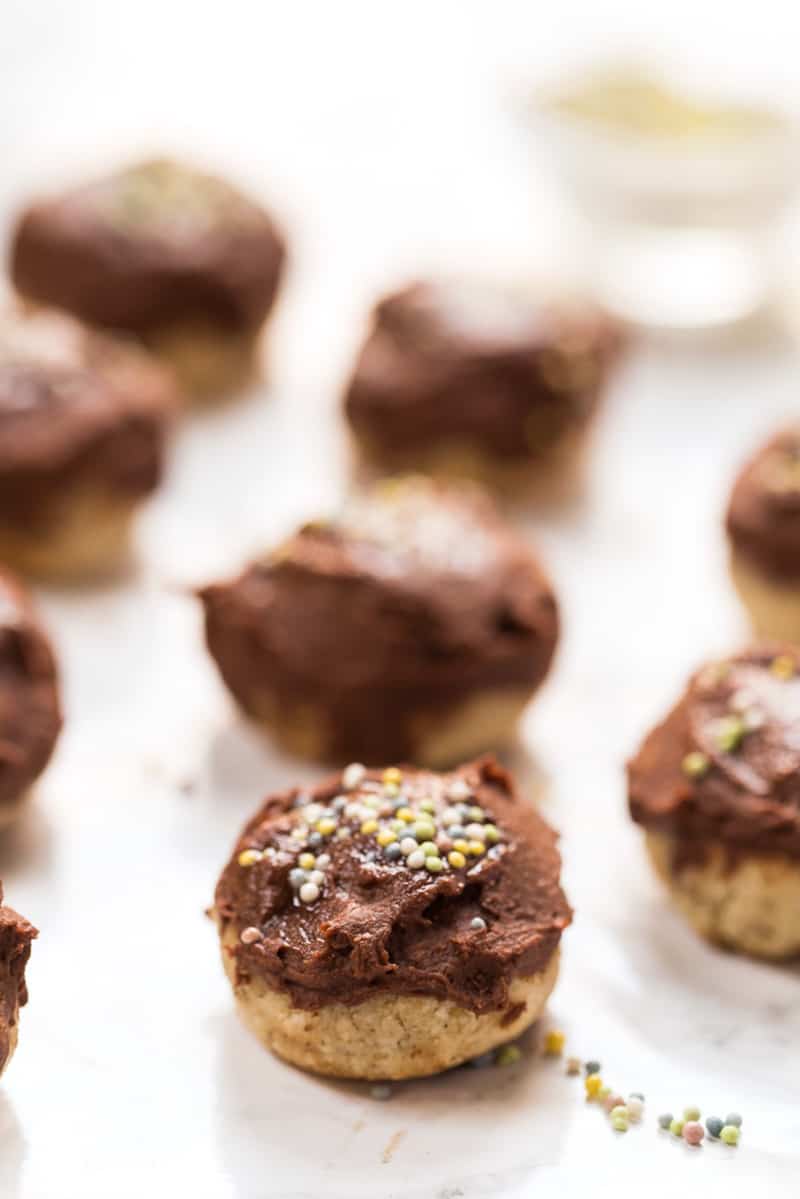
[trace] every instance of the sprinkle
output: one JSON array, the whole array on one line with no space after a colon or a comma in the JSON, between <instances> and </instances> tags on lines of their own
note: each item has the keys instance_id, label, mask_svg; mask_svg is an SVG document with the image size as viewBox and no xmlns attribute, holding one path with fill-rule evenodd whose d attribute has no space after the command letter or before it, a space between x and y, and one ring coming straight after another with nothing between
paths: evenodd
<instances>
[{"instance_id":1,"label":"sprinkle","mask_svg":"<svg viewBox=\"0 0 800 1199\"><path fill-rule=\"evenodd\" d=\"M299 896L302 902L308 904L314 903L319 897L320 893L319 887L314 883L309 881L303 884L299 891Z\"/></svg>"},{"instance_id":2,"label":"sprinkle","mask_svg":"<svg viewBox=\"0 0 800 1199\"><path fill-rule=\"evenodd\" d=\"M551 1030L546 1034L544 1046L544 1052L549 1056L561 1056L566 1041L566 1037L563 1031L557 1030Z\"/></svg>"},{"instance_id":3,"label":"sprinkle","mask_svg":"<svg viewBox=\"0 0 800 1199\"><path fill-rule=\"evenodd\" d=\"M346 790L353 790L358 787L366 775L366 769L362 763L351 763L344 771L342 777L342 783Z\"/></svg>"},{"instance_id":4,"label":"sprinkle","mask_svg":"<svg viewBox=\"0 0 800 1199\"><path fill-rule=\"evenodd\" d=\"M448 855L449 864L453 867L457 869L463 868L466 864L467 860L463 853L453 849Z\"/></svg>"},{"instance_id":5,"label":"sprinkle","mask_svg":"<svg viewBox=\"0 0 800 1199\"><path fill-rule=\"evenodd\" d=\"M599 1090L597 1094L597 1098L602 1101L604 1101L611 1095L612 1089L610 1086L604 1084Z\"/></svg>"},{"instance_id":6,"label":"sprinkle","mask_svg":"<svg viewBox=\"0 0 800 1199\"><path fill-rule=\"evenodd\" d=\"M620 1114L612 1116L611 1123L615 1131L620 1132L626 1132L629 1125L627 1115L621 1114L624 1109L619 1109Z\"/></svg>"},{"instance_id":7,"label":"sprinkle","mask_svg":"<svg viewBox=\"0 0 800 1199\"><path fill-rule=\"evenodd\" d=\"M436 807L434 803L431 799L423 799L419 805L421 811L432 815L436 812Z\"/></svg>"},{"instance_id":8,"label":"sprinkle","mask_svg":"<svg viewBox=\"0 0 800 1199\"><path fill-rule=\"evenodd\" d=\"M238 864L243 867L249 867L261 861L263 855L258 849L245 849L238 856Z\"/></svg>"},{"instance_id":9,"label":"sprinkle","mask_svg":"<svg viewBox=\"0 0 800 1199\"><path fill-rule=\"evenodd\" d=\"M391 1098L392 1094L392 1089L390 1085L383 1083L385 1084L376 1084L370 1087L370 1094L373 1099L380 1101L385 1101Z\"/></svg>"},{"instance_id":10,"label":"sprinkle","mask_svg":"<svg viewBox=\"0 0 800 1199\"><path fill-rule=\"evenodd\" d=\"M688 1121L683 1128L682 1134L684 1139L688 1144L696 1146L700 1144L704 1138L705 1132L702 1124L696 1121Z\"/></svg>"},{"instance_id":11,"label":"sprinkle","mask_svg":"<svg viewBox=\"0 0 800 1199\"><path fill-rule=\"evenodd\" d=\"M669 1126L669 1130L671 1134L677 1137L681 1137L685 1121L677 1118L672 1120Z\"/></svg>"},{"instance_id":12,"label":"sprinkle","mask_svg":"<svg viewBox=\"0 0 800 1199\"><path fill-rule=\"evenodd\" d=\"M752 707L743 714L743 719L747 733L748 732L756 731L764 726L766 722L766 717L763 711L757 707Z\"/></svg>"},{"instance_id":13,"label":"sprinkle","mask_svg":"<svg viewBox=\"0 0 800 1199\"><path fill-rule=\"evenodd\" d=\"M412 833L419 842L425 842L432 841L436 834L436 829L434 823L427 821L418 821L412 827Z\"/></svg>"},{"instance_id":14,"label":"sprinkle","mask_svg":"<svg viewBox=\"0 0 800 1199\"><path fill-rule=\"evenodd\" d=\"M396 841L395 832L389 829L381 829L376 836L376 840L381 847L385 847ZM364 830L362 826L362 833Z\"/></svg>"},{"instance_id":15,"label":"sprinkle","mask_svg":"<svg viewBox=\"0 0 800 1199\"><path fill-rule=\"evenodd\" d=\"M485 839L485 835L483 825L475 823L471 823L466 826L465 833L469 839L484 841Z\"/></svg>"},{"instance_id":16,"label":"sprinkle","mask_svg":"<svg viewBox=\"0 0 800 1199\"><path fill-rule=\"evenodd\" d=\"M468 847L467 852L472 856L481 856L485 851L485 846L481 841L475 840L470 840L468 843Z\"/></svg>"},{"instance_id":17,"label":"sprinkle","mask_svg":"<svg viewBox=\"0 0 800 1199\"><path fill-rule=\"evenodd\" d=\"M307 805L304 809L304 818L309 825L314 825L324 816L324 810L322 806L316 803Z\"/></svg>"},{"instance_id":18,"label":"sprinkle","mask_svg":"<svg viewBox=\"0 0 800 1199\"><path fill-rule=\"evenodd\" d=\"M402 857L402 852L399 844L396 841L385 847L384 854L386 858L392 861L396 861Z\"/></svg>"},{"instance_id":19,"label":"sprinkle","mask_svg":"<svg viewBox=\"0 0 800 1199\"><path fill-rule=\"evenodd\" d=\"M361 804L356 802L350 802L346 807L344 814L347 819L360 820L364 810Z\"/></svg>"},{"instance_id":20,"label":"sprinkle","mask_svg":"<svg viewBox=\"0 0 800 1199\"><path fill-rule=\"evenodd\" d=\"M425 862L425 866L428 871L432 873L438 873L444 870L444 862L437 856L431 856L426 857Z\"/></svg>"},{"instance_id":21,"label":"sprinkle","mask_svg":"<svg viewBox=\"0 0 800 1199\"><path fill-rule=\"evenodd\" d=\"M331 862L331 859L329 855L324 853L317 856L316 865L319 869L323 870L330 866Z\"/></svg>"},{"instance_id":22,"label":"sprinkle","mask_svg":"<svg viewBox=\"0 0 800 1199\"><path fill-rule=\"evenodd\" d=\"M794 660L788 655L783 654L775 657L770 664L770 670L772 674L783 681L787 681L793 677L795 673L795 667Z\"/></svg>"},{"instance_id":23,"label":"sprinkle","mask_svg":"<svg viewBox=\"0 0 800 1199\"><path fill-rule=\"evenodd\" d=\"M584 1068L586 1076L600 1073L601 1067L601 1062L593 1060L589 1060L585 1062Z\"/></svg>"},{"instance_id":24,"label":"sprinkle","mask_svg":"<svg viewBox=\"0 0 800 1199\"><path fill-rule=\"evenodd\" d=\"M405 806L398 809L396 817L406 823L413 823L415 820L415 814L411 808Z\"/></svg>"},{"instance_id":25,"label":"sprinkle","mask_svg":"<svg viewBox=\"0 0 800 1199\"><path fill-rule=\"evenodd\" d=\"M407 856L406 863L410 869L418 869L425 866L425 856L423 852L417 848Z\"/></svg>"},{"instance_id":26,"label":"sprinkle","mask_svg":"<svg viewBox=\"0 0 800 1199\"><path fill-rule=\"evenodd\" d=\"M498 1065L503 1067L515 1064L521 1057L521 1052L517 1045L503 1045L497 1052L496 1057L496 1061Z\"/></svg>"},{"instance_id":27,"label":"sprinkle","mask_svg":"<svg viewBox=\"0 0 800 1199\"><path fill-rule=\"evenodd\" d=\"M478 916L471 918L470 924L470 928L475 931L485 931L487 928L487 924L484 918Z\"/></svg>"},{"instance_id":28,"label":"sprinkle","mask_svg":"<svg viewBox=\"0 0 800 1199\"><path fill-rule=\"evenodd\" d=\"M446 825L456 825L460 819L460 814L458 810L451 806L449 806L444 808L441 814L441 820Z\"/></svg>"},{"instance_id":29,"label":"sprinkle","mask_svg":"<svg viewBox=\"0 0 800 1199\"><path fill-rule=\"evenodd\" d=\"M719 1138L721 1132L725 1122L717 1116L711 1116L706 1119L706 1128L710 1136L715 1139Z\"/></svg>"},{"instance_id":30,"label":"sprinkle","mask_svg":"<svg viewBox=\"0 0 800 1199\"><path fill-rule=\"evenodd\" d=\"M639 1122L643 1114L644 1108L644 1099L637 1093L632 1093L628 1098L626 1102L629 1117L632 1122Z\"/></svg>"},{"instance_id":31,"label":"sprinkle","mask_svg":"<svg viewBox=\"0 0 800 1199\"><path fill-rule=\"evenodd\" d=\"M684 1110L684 1121L695 1122L699 1120L701 1115L700 1109L695 1106L687 1106Z\"/></svg>"},{"instance_id":32,"label":"sprinkle","mask_svg":"<svg viewBox=\"0 0 800 1199\"><path fill-rule=\"evenodd\" d=\"M627 1114L625 1107L625 1101L621 1096L612 1092L605 1097L603 1102L606 1111L611 1115L617 1109L625 1109Z\"/></svg>"},{"instance_id":33,"label":"sprinkle","mask_svg":"<svg viewBox=\"0 0 800 1199\"><path fill-rule=\"evenodd\" d=\"M458 838L453 841L453 849L463 854L469 853L469 842L462 838Z\"/></svg>"},{"instance_id":34,"label":"sprinkle","mask_svg":"<svg viewBox=\"0 0 800 1199\"><path fill-rule=\"evenodd\" d=\"M658 1117L658 1125L664 1130L669 1130L673 1121L673 1117L671 1113L664 1113Z\"/></svg>"},{"instance_id":35,"label":"sprinkle","mask_svg":"<svg viewBox=\"0 0 800 1199\"><path fill-rule=\"evenodd\" d=\"M597 1097L599 1091L603 1084L600 1075L592 1073L585 1078L585 1087L587 1098L590 1099Z\"/></svg>"},{"instance_id":36,"label":"sprinkle","mask_svg":"<svg viewBox=\"0 0 800 1199\"><path fill-rule=\"evenodd\" d=\"M334 812L340 813L347 807L347 801L345 796L339 795L332 802L330 806Z\"/></svg>"},{"instance_id":37,"label":"sprinkle","mask_svg":"<svg viewBox=\"0 0 800 1199\"><path fill-rule=\"evenodd\" d=\"M487 824L483 826L483 831L485 839L488 843L493 844L497 843L500 839L500 833L497 827L493 824Z\"/></svg>"},{"instance_id":38,"label":"sprinkle","mask_svg":"<svg viewBox=\"0 0 800 1199\"><path fill-rule=\"evenodd\" d=\"M363 822L360 827L360 832L366 835L371 834L377 831L379 827L377 820L373 819L368 819Z\"/></svg>"},{"instance_id":39,"label":"sprinkle","mask_svg":"<svg viewBox=\"0 0 800 1199\"><path fill-rule=\"evenodd\" d=\"M305 870L310 870L314 868L316 864L316 856L310 853L301 853L298 859L298 865Z\"/></svg>"},{"instance_id":40,"label":"sprinkle","mask_svg":"<svg viewBox=\"0 0 800 1199\"><path fill-rule=\"evenodd\" d=\"M614 1106L609 1109L609 1113L612 1117L619 1116L623 1116L627 1121L628 1117L628 1113L627 1108L624 1103L619 1104L614 1104Z\"/></svg>"},{"instance_id":41,"label":"sprinkle","mask_svg":"<svg viewBox=\"0 0 800 1199\"><path fill-rule=\"evenodd\" d=\"M340 840L344 840L350 838L351 834L351 830L345 826L337 828L336 839Z\"/></svg>"},{"instance_id":42,"label":"sprinkle","mask_svg":"<svg viewBox=\"0 0 800 1199\"><path fill-rule=\"evenodd\" d=\"M309 835L308 842L309 846L314 849L320 848L323 843L323 837L319 832L315 831Z\"/></svg>"},{"instance_id":43,"label":"sprinkle","mask_svg":"<svg viewBox=\"0 0 800 1199\"><path fill-rule=\"evenodd\" d=\"M706 755L699 751L692 751L683 758L682 765L683 772L690 778L699 778L704 776L708 771L710 767L710 760Z\"/></svg>"},{"instance_id":44,"label":"sprinkle","mask_svg":"<svg viewBox=\"0 0 800 1199\"><path fill-rule=\"evenodd\" d=\"M418 843L413 837L405 837L399 841L399 846L402 854L407 857L414 852L418 850Z\"/></svg>"},{"instance_id":45,"label":"sprinkle","mask_svg":"<svg viewBox=\"0 0 800 1199\"><path fill-rule=\"evenodd\" d=\"M325 882L325 874L320 870L312 870L309 875L308 881L320 887Z\"/></svg>"},{"instance_id":46,"label":"sprinkle","mask_svg":"<svg viewBox=\"0 0 800 1199\"><path fill-rule=\"evenodd\" d=\"M294 868L289 873L289 882L292 889L297 890L307 881L306 871L300 868Z\"/></svg>"},{"instance_id":47,"label":"sprinkle","mask_svg":"<svg viewBox=\"0 0 800 1199\"><path fill-rule=\"evenodd\" d=\"M426 857L430 856L439 857L438 846L432 841L424 841L419 846L420 850L424 853Z\"/></svg>"},{"instance_id":48,"label":"sprinkle","mask_svg":"<svg viewBox=\"0 0 800 1199\"><path fill-rule=\"evenodd\" d=\"M473 806L468 809L467 815L471 821L482 822L485 818L485 814L483 810L480 806Z\"/></svg>"},{"instance_id":49,"label":"sprinkle","mask_svg":"<svg viewBox=\"0 0 800 1199\"><path fill-rule=\"evenodd\" d=\"M567 1059L566 1066L566 1071L567 1075L574 1076L579 1075L581 1070L581 1062L579 1058L572 1056Z\"/></svg>"},{"instance_id":50,"label":"sprinkle","mask_svg":"<svg viewBox=\"0 0 800 1199\"><path fill-rule=\"evenodd\" d=\"M439 834L436 838L436 846L439 851L446 854L449 853L453 846L452 840L443 834Z\"/></svg>"},{"instance_id":51,"label":"sprinkle","mask_svg":"<svg viewBox=\"0 0 800 1199\"><path fill-rule=\"evenodd\" d=\"M262 935L260 931L257 927L251 926L242 930L240 934L240 939L243 944L252 944L261 939Z\"/></svg>"},{"instance_id":52,"label":"sprinkle","mask_svg":"<svg viewBox=\"0 0 800 1199\"><path fill-rule=\"evenodd\" d=\"M724 752L732 752L738 748L746 732L745 724L740 716L733 714L721 718L713 723L713 735L719 749Z\"/></svg>"},{"instance_id":53,"label":"sprinkle","mask_svg":"<svg viewBox=\"0 0 800 1199\"><path fill-rule=\"evenodd\" d=\"M447 827L447 835L454 840L465 839L466 833L464 826L457 824L453 824Z\"/></svg>"},{"instance_id":54,"label":"sprinkle","mask_svg":"<svg viewBox=\"0 0 800 1199\"><path fill-rule=\"evenodd\" d=\"M740 1130L738 1126L726 1124L721 1130L719 1135L719 1139L728 1145L733 1146L737 1145L740 1135Z\"/></svg>"},{"instance_id":55,"label":"sprinkle","mask_svg":"<svg viewBox=\"0 0 800 1199\"><path fill-rule=\"evenodd\" d=\"M335 831L337 827L337 823L335 819L331 817L324 817L317 823L317 831L324 837L332 835Z\"/></svg>"},{"instance_id":56,"label":"sprinkle","mask_svg":"<svg viewBox=\"0 0 800 1199\"><path fill-rule=\"evenodd\" d=\"M405 829L405 823L401 820L394 818L389 823L389 827L396 833L403 832Z\"/></svg>"},{"instance_id":57,"label":"sprinkle","mask_svg":"<svg viewBox=\"0 0 800 1199\"><path fill-rule=\"evenodd\" d=\"M742 1116L738 1113L734 1112L727 1115L725 1119L725 1125L740 1127L742 1123Z\"/></svg>"},{"instance_id":58,"label":"sprinkle","mask_svg":"<svg viewBox=\"0 0 800 1199\"><path fill-rule=\"evenodd\" d=\"M469 798L471 791L468 785L464 780L459 778L454 780L447 785L446 794L447 798L452 802L456 802L463 801Z\"/></svg>"},{"instance_id":59,"label":"sprinkle","mask_svg":"<svg viewBox=\"0 0 800 1199\"><path fill-rule=\"evenodd\" d=\"M643 1104L645 1101L645 1097L643 1093L639 1092L630 1092L630 1098L639 1099Z\"/></svg>"},{"instance_id":60,"label":"sprinkle","mask_svg":"<svg viewBox=\"0 0 800 1199\"><path fill-rule=\"evenodd\" d=\"M402 773L397 767L389 767L383 771L382 778L383 785L399 785L403 778Z\"/></svg>"}]
</instances>

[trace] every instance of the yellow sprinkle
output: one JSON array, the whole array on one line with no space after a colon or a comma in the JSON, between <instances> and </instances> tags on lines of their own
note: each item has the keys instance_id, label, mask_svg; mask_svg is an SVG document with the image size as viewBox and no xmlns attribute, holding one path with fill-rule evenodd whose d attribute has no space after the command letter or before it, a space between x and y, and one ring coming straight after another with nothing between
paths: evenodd
<instances>
[{"instance_id":1,"label":"yellow sprinkle","mask_svg":"<svg viewBox=\"0 0 800 1199\"><path fill-rule=\"evenodd\" d=\"M360 828L361 834L371 834L377 831L379 827L378 822L373 819L368 819L361 824Z\"/></svg>"},{"instance_id":2,"label":"yellow sprinkle","mask_svg":"<svg viewBox=\"0 0 800 1199\"><path fill-rule=\"evenodd\" d=\"M458 839L453 842L453 849L463 854L469 853L469 847L470 843L466 840L462 839Z\"/></svg>"},{"instance_id":3,"label":"yellow sprinkle","mask_svg":"<svg viewBox=\"0 0 800 1199\"><path fill-rule=\"evenodd\" d=\"M336 820L330 817L323 817L318 823L316 828L319 833L324 836L329 836L333 834L337 827L337 823Z\"/></svg>"},{"instance_id":4,"label":"yellow sprinkle","mask_svg":"<svg viewBox=\"0 0 800 1199\"><path fill-rule=\"evenodd\" d=\"M468 847L467 852L473 856L479 856L485 852L485 845L481 842L477 840L470 840L468 843Z\"/></svg>"},{"instance_id":5,"label":"yellow sprinkle","mask_svg":"<svg viewBox=\"0 0 800 1199\"><path fill-rule=\"evenodd\" d=\"M587 1098L594 1099L598 1094L603 1084L601 1075L593 1074L586 1077L584 1082Z\"/></svg>"},{"instance_id":6,"label":"yellow sprinkle","mask_svg":"<svg viewBox=\"0 0 800 1199\"><path fill-rule=\"evenodd\" d=\"M384 847L390 844L396 840L396 834L391 830L387 829L383 829L378 832L376 839L380 846Z\"/></svg>"},{"instance_id":7,"label":"yellow sprinkle","mask_svg":"<svg viewBox=\"0 0 800 1199\"><path fill-rule=\"evenodd\" d=\"M770 668L772 674L784 681L792 678L795 673L795 665L793 659L788 655L779 655L773 659Z\"/></svg>"},{"instance_id":8,"label":"yellow sprinkle","mask_svg":"<svg viewBox=\"0 0 800 1199\"><path fill-rule=\"evenodd\" d=\"M382 777L382 781L384 785L399 785L402 781L402 773L397 767L391 767L384 770Z\"/></svg>"},{"instance_id":9,"label":"yellow sprinkle","mask_svg":"<svg viewBox=\"0 0 800 1199\"><path fill-rule=\"evenodd\" d=\"M261 861L263 855L258 849L246 849L239 854L237 859L240 866L245 867L249 867Z\"/></svg>"},{"instance_id":10,"label":"yellow sprinkle","mask_svg":"<svg viewBox=\"0 0 800 1199\"><path fill-rule=\"evenodd\" d=\"M455 868L463 868L466 864L466 858L462 851L454 850L448 854L448 860L451 866Z\"/></svg>"},{"instance_id":11,"label":"yellow sprinkle","mask_svg":"<svg viewBox=\"0 0 800 1199\"><path fill-rule=\"evenodd\" d=\"M413 810L407 807L404 807L397 810L396 817L401 820L402 820L406 823L411 823L416 819L416 815Z\"/></svg>"},{"instance_id":12,"label":"yellow sprinkle","mask_svg":"<svg viewBox=\"0 0 800 1199\"><path fill-rule=\"evenodd\" d=\"M544 1050L547 1055L552 1056L559 1056L562 1054L566 1039L565 1035L562 1031L556 1030L549 1031L545 1038Z\"/></svg>"},{"instance_id":13,"label":"yellow sprinkle","mask_svg":"<svg viewBox=\"0 0 800 1199\"><path fill-rule=\"evenodd\" d=\"M310 853L302 853L298 859L298 863L301 868L306 870L310 870L314 868L316 861L315 855Z\"/></svg>"}]
</instances>

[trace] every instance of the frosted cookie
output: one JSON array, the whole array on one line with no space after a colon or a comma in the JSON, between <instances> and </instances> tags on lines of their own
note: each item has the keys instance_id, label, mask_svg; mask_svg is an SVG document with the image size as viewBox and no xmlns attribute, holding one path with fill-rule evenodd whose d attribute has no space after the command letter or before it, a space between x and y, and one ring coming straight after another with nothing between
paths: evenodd
<instances>
[{"instance_id":1,"label":"frosted cookie","mask_svg":"<svg viewBox=\"0 0 800 1199\"><path fill-rule=\"evenodd\" d=\"M189 392L214 394L237 385L253 371L258 335L275 299L285 257L284 241L266 211L223 180L167 159L137 164L54 197L33 203L21 216L12 244L11 269L14 284L25 298L66 309L86 322L135 334L166 359Z\"/></svg>"},{"instance_id":2,"label":"frosted cookie","mask_svg":"<svg viewBox=\"0 0 800 1199\"><path fill-rule=\"evenodd\" d=\"M31 786L47 765L56 743L62 724L56 663L49 640L38 619L27 593L7 572L0 569L0 830L13 822L27 799Z\"/></svg>"},{"instance_id":3,"label":"frosted cookie","mask_svg":"<svg viewBox=\"0 0 800 1199\"><path fill-rule=\"evenodd\" d=\"M430 765L451 764L511 739L521 712L548 672L558 636L557 605L551 586L532 550L498 515L486 496L471 488L447 489L417 477L389 482L347 505L338 518L306 525L269 555L249 565L237 578L203 588L207 643L226 684L243 709L295 754L323 760L407 760Z\"/></svg>"},{"instance_id":4,"label":"frosted cookie","mask_svg":"<svg viewBox=\"0 0 800 1199\"><path fill-rule=\"evenodd\" d=\"M374 309L371 329L360 352L345 398L345 413L363 460L383 471L406 470L471 477L503 490L564 491L575 481L575 469L619 347L619 334L605 317L586 307L546 305L519 291L482 281L418 282L381 300Z\"/></svg>"},{"instance_id":5,"label":"frosted cookie","mask_svg":"<svg viewBox=\"0 0 800 1199\"><path fill-rule=\"evenodd\" d=\"M572 917L559 883L560 861L554 832L517 793L510 776L489 758L444 775L398 768L369 771L354 764L328 782L271 796L246 827L218 883L213 911L219 930L224 962L242 1019L267 1047L294 1064L325 1075L370 1079L397 1079L433 1074L459 1064L519 1035L537 1019L556 980L560 937Z\"/></svg>"},{"instance_id":6,"label":"frosted cookie","mask_svg":"<svg viewBox=\"0 0 800 1199\"><path fill-rule=\"evenodd\" d=\"M25 970L30 954L32 941L38 934L35 928L10 908L2 905L3 889L0 883L0 1076L8 1064L17 1046L19 1009L27 1003L28 995L25 980Z\"/></svg>"},{"instance_id":7,"label":"frosted cookie","mask_svg":"<svg viewBox=\"0 0 800 1199\"><path fill-rule=\"evenodd\" d=\"M709 664L693 676L683 697L664 720L649 734L628 768L630 810L634 820L643 825L651 858L681 911L702 935L741 952L772 958L790 957L800 950L800 650L786 645L749 649L726 661Z\"/></svg>"},{"instance_id":8,"label":"frosted cookie","mask_svg":"<svg viewBox=\"0 0 800 1199\"><path fill-rule=\"evenodd\" d=\"M107 572L118 567L127 554L131 522L140 504L156 487L161 478L167 437L177 402L172 378L146 353L108 336L90 332L72 318L51 312L28 314L13 308L0 314L0 560L26 573L71 578Z\"/></svg>"},{"instance_id":9,"label":"frosted cookie","mask_svg":"<svg viewBox=\"0 0 800 1199\"><path fill-rule=\"evenodd\" d=\"M748 461L735 482L728 506L726 525L731 554L731 570L734 582L756 629L761 635L800 642L800 429L787 429L775 436Z\"/></svg>"}]
</instances>

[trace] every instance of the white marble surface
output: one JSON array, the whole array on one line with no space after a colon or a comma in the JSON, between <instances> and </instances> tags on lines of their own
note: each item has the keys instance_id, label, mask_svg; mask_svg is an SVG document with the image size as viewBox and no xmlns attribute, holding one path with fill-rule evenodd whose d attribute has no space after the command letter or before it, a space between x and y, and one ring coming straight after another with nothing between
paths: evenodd
<instances>
[{"instance_id":1,"label":"white marble surface","mask_svg":"<svg viewBox=\"0 0 800 1199\"><path fill-rule=\"evenodd\" d=\"M565 880L577 917L564 939L563 976L548 1011L577 1054L600 1057L613 1084L647 1093L646 1124L618 1138L559 1065L528 1059L508 1071L468 1072L397 1088L388 1103L371 1101L367 1088L323 1083L275 1062L238 1026L204 909L237 830L265 791L309 772L275 756L235 715L202 648L197 607L179 586L217 572L295 520L332 502L346 483L335 406L366 299L376 285L419 262L524 268L566 251L545 186L531 188L526 155L497 98L519 62L541 63L560 47L608 37L609 13L618 33L637 6L563 4L564 33L541 36L525 5L358 6L268 5L67 5L10 2L0 50L3 213L32 187L84 160L137 145L190 146L276 196L293 232L294 263L273 332L270 383L234 405L190 419L178 438L167 486L142 519L139 571L118 588L39 594L63 662L67 727L31 813L0 845L0 868L9 900L40 926L18 1053L0 1088L0 1195L5 1199L85 1199L180 1193L219 1199L477 1199L683 1189L689 1195L761 1185L770 1196L795 1195L800 1157L800 974L735 959L703 946L666 907L625 813L621 763L700 657L736 645L746 630L726 577L719 515L732 470L755 438L799 407L800 360L778 337L716 345L647 342L633 354L602 415L584 500L527 521L550 565L564 603L564 641L550 683L530 713L517 763L524 778L546 775L545 812L563 832ZM693 1101L706 1111L739 1108L746 1118L741 1148L692 1150L657 1135L655 1113ZM764 33L777 77L787 65L789 27L776 17ZM726 28L741 51L753 33L733 13Z\"/></svg>"}]
</instances>

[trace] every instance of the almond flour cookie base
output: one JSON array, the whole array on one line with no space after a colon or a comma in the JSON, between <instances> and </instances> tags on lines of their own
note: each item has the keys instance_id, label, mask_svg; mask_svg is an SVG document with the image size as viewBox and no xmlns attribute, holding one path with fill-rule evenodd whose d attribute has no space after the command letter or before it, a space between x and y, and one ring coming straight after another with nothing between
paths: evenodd
<instances>
[{"instance_id":1,"label":"almond flour cookie base","mask_svg":"<svg viewBox=\"0 0 800 1199\"><path fill-rule=\"evenodd\" d=\"M224 398L252 381L258 374L258 354L260 331L243 333L229 331L205 322L176 324L152 331L145 340L148 347L174 374L183 393L198 403L210 402L218 398Z\"/></svg>"},{"instance_id":2,"label":"almond flour cookie base","mask_svg":"<svg viewBox=\"0 0 800 1199\"><path fill-rule=\"evenodd\" d=\"M22 573L48 579L66 581L74 579L111 575L123 567L129 552L131 524L139 502L113 503L106 495L93 490L84 490L73 494L63 506L58 516L44 533L36 534L0 523L0 560Z\"/></svg>"},{"instance_id":3,"label":"almond flour cookie base","mask_svg":"<svg viewBox=\"0 0 800 1199\"><path fill-rule=\"evenodd\" d=\"M733 950L758 957L781 959L800 955L800 863L785 856L743 854L731 860L723 845L711 846L705 861L684 865L676 872L672 868L678 841L669 835L650 831L646 833L646 847L657 873L666 884L676 905L700 935Z\"/></svg>"},{"instance_id":4,"label":"almond flour cookie base","mask_svg":"<svg viewBox=\"0 0 800 1199\"><path fill-rule=\"evenodd\" d=\"M555 984L559 965L559 950L555 951L546 968L532 977L515 979L510 986L508 1008L480 1015L447 1001L430 996L382 995L353 1006L335 1003L311 1010L293 1007L288 996L257 977L236 985L234 957L226 950L237 943L238 932L230 926L221 937L223 964L234 990L238 1011L244 1023L266 1047L291 1064L325 1076L371 1080L399 1080L436 1074L465 1062L515 1038L538 1019ZM524 1009L511 1020L506 1017L520 1004Z\"/></svg>"},{"instance_id":5,"label":"almond flour cookie base","mask_svg":"<svg viewBox=\"0 0 800 1199\"><path fill-rule=\"evenodd\" d=\"M26 788L23 792L14 799L8 802L0 803L0 834L10 827L17 821L32 798L32 788Z\"/></svg>"},{"instance_id":6,"label":"almond flour cookie base","mask_svg":"<svg viewBox=\"0 0 800 1199\"><path fill-rule=\"evenodd\" d=\"M747 609L753 627L760 635L778 640L800 642L800 583L796 586L772 582L752 567L741 554L734 551L731 556L730 570L733 581L740 598Z\"/></svg>"}]
</instances>

